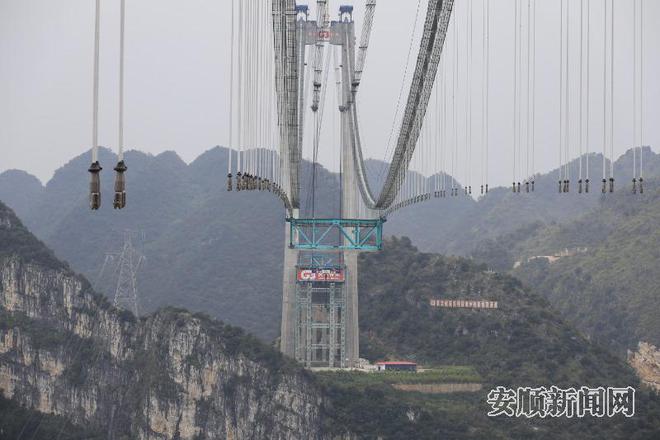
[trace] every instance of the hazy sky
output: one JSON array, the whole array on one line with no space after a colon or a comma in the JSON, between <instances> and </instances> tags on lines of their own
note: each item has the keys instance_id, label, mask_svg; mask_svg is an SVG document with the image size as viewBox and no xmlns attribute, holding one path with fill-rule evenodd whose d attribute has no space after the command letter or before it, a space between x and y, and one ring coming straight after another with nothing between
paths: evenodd
<instances>
[{"instance_id":1,"label":"hazy sky","mask_svg":"<svg viewBox=\"0 0 660 440\"><path fill-rule=\"evenodd\" d=\"M126 109L126 147L155 153L174 149L188 162L210 147L228 142L228 94L229 14L230 0L127 0ZM47 182L56 168L90 147L94 0L0 0L0 171L13 168L25 169ZM366 156L383 159L401 82L415 15L417 0L379 0L371 45L359 98L363 142ZM491 0L491 92L490 111L491 183L509 184L511 168L514 0ZM559 0L537 0L537 165L540 172L557 166L559 62ZM615 101L616 105L615 152L620 153L632 145L633 0L615 0ZM100 144L116 149L117 115L118 0L102 0L102 12ZM657 56L660 40L660 0L644 0L645 75L646 79L645 145L660 146L660 60ZM592 149L600 150L602 142L602 66L602 0L592 0ZM483 0L473 0L475 60L473 116L480 119L481 19ZM332 149L332 112L327 111L321 162L336 169L336 149ZM571 38L577 42L579 0L571 0ZM467 0L455 0L458 9L454 18L464 23ZM359 30L363 0L356 2L356 19ZM480 136L480 122L474 123L473 139L476 143ZM330 2L333 15L340 2ZM577 104L573 86L571 106ZM328 105L334 105L330 92ZM427 1L422 0L422 15ZM575 42L572 52L578 54Z\"/></svg>"}]
</instances>

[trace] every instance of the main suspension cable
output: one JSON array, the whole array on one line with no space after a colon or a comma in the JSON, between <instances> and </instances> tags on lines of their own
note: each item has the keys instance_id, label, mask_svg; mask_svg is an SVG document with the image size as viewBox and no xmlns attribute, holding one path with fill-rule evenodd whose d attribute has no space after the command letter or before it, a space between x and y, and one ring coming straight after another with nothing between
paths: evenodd
<instances>
[{"instance_id":1,"label":"main suspension cable","mask_svg":"<svg viewBox=\"0 0 660 440\"><path fill-rule=\"evenodd\" d=\"M384 158L383 162L387 162L387 158L392 145L391 141L393 136L401 106L401 101L408 73L410 57L411 56L418 22L421 3L421 0L418 0L416 10L413 28L410 39L408 51L405 64L404 71L398 96L396 108L386 147ZM382 174L386 171L386 167L382 167L377 180L381 180Z\"/></svg>"}]
</instances>

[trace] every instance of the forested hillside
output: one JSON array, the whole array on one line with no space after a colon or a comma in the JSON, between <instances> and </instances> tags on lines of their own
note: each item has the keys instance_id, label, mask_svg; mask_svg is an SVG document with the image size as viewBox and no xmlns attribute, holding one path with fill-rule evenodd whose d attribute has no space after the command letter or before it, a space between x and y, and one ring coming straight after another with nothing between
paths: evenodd
<instances>
[{"instance_id":1,"label":"forested hillside","mask_svg":"<svg viewBox=\"0 0 660 440\"><path fill-rule=\"evenodd\" d=\"M646 341L658 345L660 340L660 275L657 270L660 259L660 190L656 181L649 181L647 190L643 197L622 193L604 199L599 207L578 220L564 225L555 225L538 229L530 237L511 246L517 260L522 262L512 273L545 297L573 324L596 340L615 349L622 357L628 349L634 349L639 341ZM545 258L529 258L540 255L562 255L554 263Z\"/></svg>"},{"instance_id":2,"label":"forested hillside","mask_svg":"<svg viewBox=\"0 0 660 440\"><path fill-rule=\"evenodd\" d=\"M434 440L441 436L454 439L633 439L654 438L660 431L660 398L638 387L635 418L535 419L486 417L485 393L494 385L640 385L624 363L592 345L563 322L543 299L525 291L514 278L490 273L467 260L420 253L405 239L389 241L385 251L362 256L360 265L372 282L361 293L364 353L372 359L405 356L438 368L437 378L442 381L483 381L483 389L475 393L425 394L397 390L379 374L339 373L311 374L241 330L195 313L169 308L139 319L114 309L37 240L22 225L12 212L0 204L0 394L0 437L46 439L127 438L182 439L251 438L340 440L345 438ZM488 296L500 301L500 309L487 311L430 310L427 300L438 293L445 295ZM66 417L48 416L55 412Z\"/></svg>"},{"instance_id":3,"label":"forested hillside","mask_svg":"<svg viewBox=\"0 0 660 440\"><path fill-rule=\"evenodd\" d=\"M28 173L13 171L0 174L0 198L15 210L32 231L75 269L95 281L107 253L120 251L125 230L140 232L136 243L146 258L139 277L141 311L149 312L167 304L205 312L233 324L240 325L268 340L278 336L281 302L281 276L284 239L285 213L278 199L265 192L226 192L227 149L217 147L208 151L187 165L172 151L153 156L134 151L127 152L128 207L120 212L113 210L110 201L114 174L110 168L117 160L109 150L101 150L101 162L106 168L102 173L104 204L99 212L91 212L87 206L89 155L79 156L57 171L44 188ZM557 194L555 173L536 177L536 191L532 194L513 194L509 188L493 188L488 195L477 200L464 196L435 199L409 207L391 215L385 226L385 235L408 236L421 250L468 256L475 247L482 247L499 261L496 269L507 270L513 263L510 249L493 246L505 234L519 234L520 229L534 230L544 225L567 224L598 206L601 195L596 185L589 195ZM318 166L316 211L318 216L338 215L338 176ZM374 187L378 188L383 178L385 163L371 160L367 163ZM310 200L310 164L304 161L301 200ZM660 170L658 156L647 150L645 157L647 177ZM614 163L618 176L629 174L631 152ZM114 286L107 280L97 287L107 295L113 295ZM592 153L590 161L597 164L603 158ZM627 191L621 176L620 191ZM577 174L578 162L571 164Z\"/></svg>"},{"instance_id":4,"label":"forested hillside","mask_svg":"<svg viewBox=\"0 0 660 440\"><path fill-rule=\"evenodd\" d=\"M485 267L466 259L419 252L406 238L388 240L383 252L364 254L360 257L360 302L361 354L371 360L415 360L426 368L442 366L471 366L482 376L484 390L473 394L417 396L394 394L385 386L370 386L346 377L344 386L361 388L364 398L356 402L346 397L347 417L368 420L367 400L379 398L377 393L396 399L413 399L427 408L434 408L434 415L452 421L457 432L470 427L483 438L546 438L550 439L577 438L652 438L660 433L660 397L639 386L633 370L622 360L589 341L562 318L546 300L526 288L513 277L490 272ZM579 387L585 385L593 387L632 384L638 388L639 417L633 420L611 419L552 420L526 419L507 420L486 418L484 401L488 390L497 385L516 386L539 386ZM431 307L430 300L434 298L498 301L498 309L464 309ZM451 438L461 438L444 427L442 433Z\"/></svg>"}]
</instances>

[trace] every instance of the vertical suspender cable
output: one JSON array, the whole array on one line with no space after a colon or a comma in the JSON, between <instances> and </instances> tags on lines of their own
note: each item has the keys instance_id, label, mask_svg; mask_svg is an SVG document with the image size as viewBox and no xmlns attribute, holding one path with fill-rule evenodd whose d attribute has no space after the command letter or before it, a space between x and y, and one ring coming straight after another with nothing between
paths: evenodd
<instances>
[{"instance_id":1,"label":"vertical suspender cable","mask_svg":"<svg viewBox=\"0 0 660 440\"><path fill-rule=\"evenodd\" d=\"M435 112L435 119L434 117L435 124L433 148L434 152L434 179L433 194L436 198L438 196L439 184L439 156L438 151L441 147L440 142L439 132L440 128L440 123L439 119L440 115L439 108L439 91L441 86L441 82L436 81L435 86L435 106L434 104ZM441 60L440 75L442 75L442 58Z\"/></svg>"},{"instance_id":2,"label":"vertical suspender cable","mask_svg":"<svg viewBox=\"0 0 660 440\"><path fill-rule=\"evenodd\" d=\"M513 84L514 91L513 108L513 167L512 171L513 185L513 192L516 193L516 160L517 138L517 121L518 93L518 80L517 76L518 72L518 66L517 62L518 52L518 32L519 28L518 23L518 18L519 0L515 0L514 15L514 46L513 69L514 73Z\"/></svg>"},{"instance_id":3,"label":"vertical suspender cable","mask_svg":"<svg viewBox=\"0 0 660 440\"><path fill-rule=\"evenodd\" d=\"M633 45L633 140L632 144L633 162L633 193L636 193L636 182L637 172L636 167L637 163L636 156L636 151L638 146L637 139L637 130L638 126L637 121L637 50L637 38L638 34L637 19L637 4L638 0L633 0L633 28L634 32Z\"/></svg>"},{"instance_id":4,"label":"vertical suspender cable","mask_svg":"<svg viewBox=\"0 0 660 440\"><path fill-rule=\"evenodd\" d=\"M580 32L579 65L579 83L580 87L579 98L579 134L578 138L579 162L579 179L578 183L579 187L578 192L582 194L583 176L583 133L583 88L584 84L583 69L583 52L584 38L583 34L584 18L584 0L580 0L580 27L579 25Z\"/></svg>"},{"instance_id":5,"label":"vertical suspender cable","mask_svg":"<svg viewBox=\"0 0 660 440\"><path fill-rule=\"evenodd\" d=\"M532 5L533 5L532 22L532 70L531 105L532 121L531 125L532 137L532 154L531 165L532 173L535 173L535 149L536 145L535 128L535 109L536 107L535 102L536 80L536 0L533 0ZM531 181L531 189L534 193L535 185L535 178L532 174Z\"/></svg>"},{"instance_id":6,"label":"vertical suspender cable","mask_svg":"<svg viewBox=\"0 0 660 440\"><path fill-rule=\"evenodd\" d=\"M481 6L481 58L483 62L481 69L481 150L481 193L483 196L484 189L486 170L485 164L486 160L486 14L488 13L486 10L486 1L484 0Z\"/></svg>"},{"instance_id":7,"label":"vertical suspender cable","mask_svg":"<svg viewBox=\"0 0 660 440\"><path fill-rule=\"evenodd\" d=\"M244 60L243 53L244 31L243 26L243 10L244 2L239 0L238 3L238 60L238 70L237 74L238 78L237 91L237 103L238 107L237 112L237 129L238 133L237 146L237 191L242 190L244 181L242 177L243 163L243 154L242 147L244 140L243 131L243 102L244 98L243 91L243 64Z\"/></svg>"},{"instance_id":8,"label":"vertical suspender cable","mask_svg":"<svg viewBox=\"0 0 660 440\"><path fill-rule=\"evenodd\" d=\"M262 135L263 131L263 107L261 101L264 95L264 85L263 78L264 74L263 67L263 51L262 36L263 26L261 22L263 2L259 1L255 6L254 16L253 20L255 25L254 38L255 75L255 80L253 85L254 91L254 115L255 125L254 129L255 135L255 157L254 155L255 167L254 176L258 183L256 189L262 189L261 184L261 158L263 142Z\"/></svg>"},{"instance_id":9,"label":"vertical suspender cable","mask_svg":"<svg viewBox=\"0 0 660 440\"><path fill-rule=\"evenodd\" d=\"M265 30L267 25L266 2L260 2L259 20L258 25L259 45L260 57L259 55L260 65L259 70L260 76L259 80L260 92L258 96L259 100L259 109L260 113L259 126L259 142L258 146L259 150L258 175L260 179L260 190L264 189L266 174L264 166L264 160L266 156L266 145L265 132L267 115L266 96L267 91L266 74L266 53L267 49L266 34Z\"/></svg>"},{"instance_id":10,"label":"vertical suspender cable","mask_svg":"<svg viewBox=\"0 0 660 440\"><path fill-rule=\"evenodd\" d=\"M644 13L644 0L640 0L640 87L640 103L639 101L640 109L639 115L640 121L640 154L639 177L640 193L643 193L643 154L645 137L644 139L644 112L645 108L644 103L645 99L644 88Z\"/></svg>"},{"instance_id":11,"label":"vertical suspender cable","mask_svg":"<svg viewBox=\"0 0 660 440\"><path fill-rule=\"evenodd\" d=\"M228 153L228 173L227 190L232 191L232 159L233 137L233 121L234 113L233 115L234 97L234 54L235 28L234 18L235 10L235 0L231 0L230 19L231 36L230 45L230 81L229 118L229 142L227 147Z\"/></svg>"},{"instance_id":12,"label":"vertical suspender cable","mask_svg":"<svg viewBox=\"0 0 660 440\"><path fill-rule=\"evenodd\" d=\"M518 172L517 181L517 192L520 193L521 185L521 181L520 177L524 177L525 168L524 167L523 144L523 131L524 125L523 114L522 110L524 101L523 96L524 85L523 74L523 50L524 2L521 0L519 4L518 13L518 98L518 108L516 118L518 125L518 139L517 143L518 147L518 161L517 168Z\"/></svg>"},{"instance_id":13,"label":"vertical suspender cable","mask_svg":"<svg viewBox=\"0 0 660 440\"><path fill-rule=\"evenodd\" d=\"M568 1L566 3L566 26L565 30L566 34L566 55L565 68L566 74L565 93L565 102L564 100L565 110L564 114L565 120L565 124L564 128L566 153L565 156L565 165L566 169L565 174L565 192L569 192L570 178L570 97L570 7Z\"/></svg>"},{"instance_id":14,"label":"vertical suspender cable","mask_svg":"<svg viewBox=\"0 0 660 440\"><path fill-rule=\"evenodd\" d=\"M525 134L525 191L529 193L529 154L530 134L529 129L531 113L529 101L531 97L530 96L529 91L531 78L530 77L531 72L530 67L532 34L531 33L531 21L532 9L531 0L527 0L527 60L526 58L527 66L526 72L527 74L526 105L527 114Z\"/></svg>"},{"instance_id":15,"label":"vertical suspender cable","mask_svg":"<svg viewBox=\"0 0 660 440\"><path fill-rule=\"evenodd\" d=\"M586 154L585 173L586 177L585 182L585 192L589 193L589 185L590 175L589 170L590 148L590 84L589 80L590 76L590 15L591 11L590 6L590 0L586 0L587 4L586 35L586 76L587 80L586 85L586 127L585 146Z\"/></svg>"},{"instance_id":16,"label":"vertical suspender cable","mask_svg":"<svg viewBox=\"0 0 660 440\"><path fill-rule=\"evenodd\" d=\"M255 54L254 35L255 37L254 20L254 2L248 2L247 9L246 25L247 33L247 71L246 75L247 83L247 114L246 127L247 131L246 135L247 141L247 171L249 178L248 184L251 186L247 189L252 189L252 178L254 175L254 165L253 161L255 142L255 116L254 91L256 87L255 78L256 69L254 65Z\"/></svg>"},{"instance_id":17,"label":"vertical suspender cable","mask_svg":"<svg viewBox=\"0 0 660 440\"><path fill-rule=\"evenodd\" d=\"M457 18L454 22L454 50L453 65L454 71L452 77L452 96L453 124L454 144L452 147L452 192L452 196L455 196L457 191L456 182L455 169L456 169L458 145L458 129L457 118L458 114L456 106L456 92L458 72L458 30L457 32L458 23Z\"/></svg>"},{"instance_id":18,"label":"vertical suspender cable","mask_svg":"<svg viewBox=\"0 0 660 440\"><path fill-rule=\"evenodd\" d=\"M486 146L485 163L486 174L485 179L485 193L487 194L489 190L488 176L489 164L489 90L490 68L490 0L486 0L486 41L487 39L486 48L486 78L485 85L486 89L485 96L485 112L486 110L485 123L486 128L485 141Z\"/></svg>"},{"instance_id":19,"label":"vertical suspender cable","mask_svg":"<svg viewBox=\"0 0 660 440\"><path fill-rule=\"evenodd\" d=\"M481 183L480 192L482 196L484 194L485 174L485 126L486 112L485 108L486 78L486 68L485 64L486 52L486 16L487 12L485 7L486 3L484 0L482 4L482 58L483 62L482 67L481 113L481 145L482 151L480 156L481 170Z\"/></svg>"},{"instance_id":20,"label":"vertical suspender cable","mask_svg":"<svg viewBox=\"0 0 660 440\"><path fill-rule=\"evenodd\" d=\"M527 101L526 137L526 192L529 192L530 170L530 144L531 106L530 101L531 97L530 93L531 77L531 0L527 0L527 60L526 58L527 65L526 73L527 73L526 95Z\"/></svg>"},{"instance_id":21,"label":"vertical suspender cable","mask_svg":"<svg viewBox=\"0 0 660 440\"><path fill-rule=\"evenodd\" d=\"M466 162L466 190L467 194L471 194L472 176L471 170L472 152L472 78L473 56L473 43L472 45L473 23L472 19L473 5L472 0L469 0L468 7L466 33L466 37L468 49L466 62L467 66L467 70L466 74L467 84L466 92L467 98L467 113L466 128L467 146L468 152Z\"/></svg>"},{"instance_id":22,"label":"vertical suspender cable","mask_svg":"<svg viewBox=\"0 0 660 440\"><path fill-rule=\"evenodd\" d=\"M447 73L447 56L443 55L443 67L442 96L443 119L442 122L442 142L443 146L442 151L442 167L441 197L446 197L446 174L447 165L446 167L447 147Z\"/></svg>"},{"instance_id":23,"label":"vertical suspender cable","mask_svg":"<svg viewBox=\"0 0 660 440\"><path fill-rule=\"evenodd\" d=\"M94 58L93 75L93 128L92 151L92 162L98 162L98 149L99 145L98 138L98 124L99 102L99 67L100 57L99 53L100 49L100 0L96 0L95 17Z\"/></svg>"},{"instance_id":24,"label":"vertical suspender cable","mask_svg":"<svg viewBox=\"0 0 660 440\"><path fill-rule=\"evenodd\" d=\"M120 5L120 34L119 65L119 104L118 127L118 163L114 169L116 173L115 184L115 195L113 205L114 209L121 209L125 207L126 203L125 180L124 174L127 168L124 162L123 146L124 140L124 75L125 41L125 0L121 0Z\"/></svg>"},{"instance_id":25,"label":"vertical suspender cable","mask_svg":"<svg viewBox=\"0 0 660 440\"><path fill-rule=\"evenodd\" d=\"M94 57L93 66L93 104L92 117L93 121L92 138L92 163L88 171L91 173L90 188L90 209L95 210L100 208L101 201L100 186L100 178L99 174L102 169L98 160L98 127L99 93L99 53L100 31L100 0L96 0L95 11Z\"/></svg>"},{"instance_id":26,"label":"vertical suspender cable","mask_svg":"<svg viewBox=\"0 0 660 440\"><path fill-rule=\"evenodd\" d=\"M252 75L253 71L252 64L252 29L251 25L252 9L252 2L248 2L245 8L244 23L244 76L243 80L244 98L244 154L245 158L244 173L247 177L247 190L251 187L250 176L252 173L251 150L253 145L252 142L252 92L254 85L252 82Z\"/></svg>"},{"instance_id":27,"label":"vertical suspender cable","mask_svg":"<svg viewBox=\"0 0 660 440\"><path fill-rule=\"evenodd\" d=\"M607 4L607 0L604 1L603 20L603 97L603 148L602 179L602 192L606 193L606 166L607 144Z\"/></svg>"},{"instance_id":28,"label":"vertical suspender cable","mask_svg":"<svg viewBox=\"0 0 660 440\"><path fill-rule=\"evenodd\" d=\"M120 5L120 38L119 71L119 102L118 135L118 157L119 161L123 161L124 123L124 64L125 42L125 0L121 0Z\"/></svg>"},{"instance_id":29,"label":"vertical suspender cable","mask_svg":"<svg viewBox=\"0 0 660 440\"><path fill-rule=\"evenodd\" d=\"M610 115L610 184L609 191L613 193L614 187L614 150L613 152L614 144L614 1L610 0L611 6L611 15L610 19L611 23L610 40Z\"/></svg>"},{"instance_id":30,"label":"vertical suspender cable","mask_svg":"<svg viewBox=\"0 0 660 440\"><path fill-rule=\"evenodd\" d=\"M564 58L564 51L563 47L564 41L564 32L563 28L564 20L564 0L560 0L560 67L559 71L560 75L560 112L559 110L560 119L559 123L560 127L559 151L559 193L563 192L563 163L562 156L563 158L564 138L563 134L564 126L563 128L564 121L563 117L564 105L564 95L563 90L564 70L563 66Z\"/></svg>"}]
</instances>

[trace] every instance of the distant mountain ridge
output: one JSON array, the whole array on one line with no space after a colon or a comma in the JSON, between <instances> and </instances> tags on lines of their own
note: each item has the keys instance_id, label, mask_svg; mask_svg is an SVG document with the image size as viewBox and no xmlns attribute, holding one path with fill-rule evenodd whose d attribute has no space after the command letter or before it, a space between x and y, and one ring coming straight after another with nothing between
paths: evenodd
<instances>
[{"instance_id":1,"label":"distant mountain ridge","mask_svg":"<svg viewBox=\"0 0 660 440\"><path fill-rule=\"evenodd\" d=\"M111 208L114 154L105 148L100 151L104 203L100 212L89 212L87 198L89 156L85 154L75 158L58 170L45 187L26 173L13 171L0 174L0 199L8 203L31 230L77 270L94 281L107 252L117 251L121 247L124 230L142 231L145 238L141 249L147 258L140 276L141 311L152 311L163 305L174 305L206 312L229 323L240 325L269 340L278 336L281 305L281 278L285 212L279 200L264 192L226 192L227 149L215 147L187 165L172 151L153 156L136 151L127 151L128 207L119 213ZM537 177L535 194L513 194L508 188L493 188L488 195L477 201L465 196L436 199L408 207L391 215L385 226L385 235L408 236L421 250L468 256L478 244L534 223L569 222L597 206L600 195L598 185L592 184L591 196L557 193L554 172ZM317 216L334 216L338 211L339 177L320 166L317 170ZM374 188L379 188L384 163L368 159L367 164ZM301 201L309 198L311 164L303 162ZM644 155L648 177L660 170L658 155L648 150ZM614 163L618 177L633 171L628 153ZM115 287L107 285L100 290L111 296ZM573 175L577 174L578 161L572 161ZM590 160L598 162L600 156L593 154ZM627 184L620 182L619 191Z\"/></svg>"}]
</instances>

